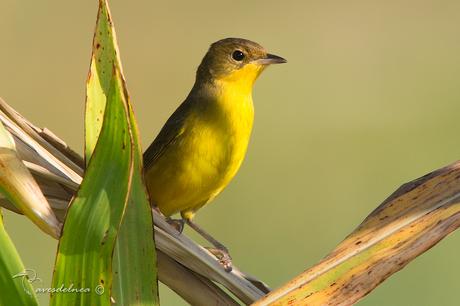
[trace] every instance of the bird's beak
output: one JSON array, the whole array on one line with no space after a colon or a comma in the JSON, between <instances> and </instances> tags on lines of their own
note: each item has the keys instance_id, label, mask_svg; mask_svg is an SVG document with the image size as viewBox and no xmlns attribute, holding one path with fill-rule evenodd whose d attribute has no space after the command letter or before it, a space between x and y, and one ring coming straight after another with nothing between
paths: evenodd
<instances>
[{"instance_id":1,"label":"bird's beak","mask_svg":"<svg viewBox=\"0 0 460 306\"><path fill-rule=\"evenodd\" d=\"M287 63L287 60L279 56L271 54L267 54L265 58L263 58L255 60L256 63L259 64L263 65L278 64Z\"/></svg>"}]
</instances>

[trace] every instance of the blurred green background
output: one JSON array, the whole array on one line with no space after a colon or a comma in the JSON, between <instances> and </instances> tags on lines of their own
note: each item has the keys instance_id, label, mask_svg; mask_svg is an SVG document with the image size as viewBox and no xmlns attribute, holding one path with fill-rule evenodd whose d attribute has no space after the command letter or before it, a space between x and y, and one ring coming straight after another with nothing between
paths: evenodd
<instances>
[{"instance_id":1,"label":"blurred green background","mask_svg":"<svg viewBox=\"0 0 460 306\"><path fill-rule=\"evenodd\" d=\"M254 94L256 113L255 126L247 157L238 175L226 190L209 206L200 211L196 220L228 246L237 266L276 287L317 262L359 224L363 218L401 184L460 158L460 1L454 1L210 1L110 1L126 77L138 119L144 148L150 143L170 114L186 96L193 83L195 70L210 43L228 36L249 38L260 43L272 52L288 59L289 64L269 68L257 82ZM76 150L82 153L85 86L98 1L29 1L1 0L0 5L0 96L33 122L51 129ZM362 301L360 305L457 305L460 295L459 270L460 233L454 233L387 281ZM22 217L7 212L6 226L22 256L27 268L35 269L44 282L43 286L49 286L57 243ZM185 305L182 300L161 286L162 305ZM40 298L44 305L49 298L43 294Z\"/></svg>"}]
</instances>

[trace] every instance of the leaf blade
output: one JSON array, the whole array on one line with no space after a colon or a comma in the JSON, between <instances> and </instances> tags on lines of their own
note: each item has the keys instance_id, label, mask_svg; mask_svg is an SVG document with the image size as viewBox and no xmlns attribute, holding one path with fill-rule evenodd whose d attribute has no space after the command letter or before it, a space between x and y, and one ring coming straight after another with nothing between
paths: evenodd
<instances>
[{"instance_id":1,"label":"leaf blade","mask_svg":"<svg viewBox=\"0 0 460 306\"><path fill-rule=\"evenodd\" d=\"M25 275L21 276L25 272L25 268L13 243L5 230L3 223L3 219L0 212L0 246L1 250L0 255L0 288L2 288L2 294L0 294L0 305L11 305L38 306L38 302L34 290Z\"/></svg>"},{"instance_id":2,"label":"leaf blade","mask_svg":"<svg viewBox=\"0 0 460 306\"><path fill-rule=\"evenodd\" d=\"M105 288L103 294L93 294L69 293L61 294L55 293L51 295L51 305L110 305L110 290L112 283L112 254L115 242L127 201L131 185L133 167L132 146L132 137L128 118L127 105L123 95L121 75L115 66L111 87L107 100L107 106L104 117L103 125L94 151L76 197L71 203L65 223L62 237L59 244L55 273L53 277L53 287L58 289L61 285L94 290L98 288Z\"/></svg>"},{"instance_id":3,"label":"leaf blade","mask_svg":"<svg viewBox=\"0 0 460 306\"><path fill-rule=\"evenodd\" d=\"M27 168L17 154L13 137L0 122L0 190L9 200L13 205L39 227L41 230L55 238L60 236L61 226L49 204L38 185Z\"/></svg>"},{"instance_id":4,"label":"leaf blade","mask_svg":"<svg viewBox=\"0 0 460 306\"><path fill-rule=\"evenodd\" d=\"M291 303L298 305L351 305L366 295L391 275L400 270L412 260L430 248L460 226L460 161L404 185L394 193L366 218L363 223L330 253L324 260L257 302L252 305L287 305Z\"/></svg>"},{"instance_id":5,"label":"leaf blade","mask_svg":"<svg viewBox=\"0 0 460 306\"><path fill-rule=\"evenodd\" d=\"M119 51L117 46L115 30L113 26L108 5L106 0L99 0L99 7L93 41L92 52L90 67L86 88L85 121L85 156L86 166L88 164L97 142L100 131L101 131L104 113L111 84L111 75L113 71L113 67L117 66L122 76L122 67L118 55Z\"/></svg>"},{"instance_id":6,"label":"leaf blade","mask_svg":"<svg viewBox=\"0 0 460 306\"><path fill-rule=\"evenodd\" d=\"M106 104L107 90L108 86L107 73L113 65L120 67L120 80L124 97L127 103L129 122L133 138L133 180L128 202L118 236L114 251L113 268L115 277L113 291L113 297L117 303L124 305L158 305L158 290L155 249L152 217L147 193L143 183L142 158L142 153L139 141L139 133L124 79L121 69L121 62L116 40L116 35L107 1L99 1L99 10L93 42L93 50L91 62L90 75L87 83L86 120L86 162L89 160L100 129L99 123Z\"/></svg>"},{"instance_id":7,"label":"leaf blade","mask_svg":"<svg viewBox=\"0 0 460 306\"><path fill-rule=\"evenodd\" d=\"M142 157L141 148L138 139L138 133L134 115L130 107L130 118L133 129L134 149L134 166L133 181L129 201L120 230L115 249L114 267L115 279L113 294L114 300L122 305L159 305L158 283L157 276L158 272L156 262L157 262L153 228L153 220L147 193L144 184L142 174Z\"/></svg>"}]
</instances>

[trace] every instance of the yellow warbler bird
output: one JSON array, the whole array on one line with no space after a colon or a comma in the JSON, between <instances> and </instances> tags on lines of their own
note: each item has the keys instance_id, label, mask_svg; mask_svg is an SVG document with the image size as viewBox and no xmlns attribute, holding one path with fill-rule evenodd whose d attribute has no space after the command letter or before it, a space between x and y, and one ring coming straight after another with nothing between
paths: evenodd
<instances>
[{"instance_id":1,"label":"yellow warbler bird","mask_svg":"<svg viewBox=\"0 0 460 306\"><path fill-rule=\"evenodd\" d=\"M197 70L195 84L186 99L170 117L156 138L144 154L144 161L146 184L153 204L167 217L179 212L185 222L215 246L214 252L219 253L223 263L230 267L230 258L226 248L192 221L196 211L216 197L227 185L237 172L245 156L252 128L254 113L252 95L253 84L262 71L270 64L285 63L286 59L267 53L263 47L252 41L236 38L228 38L212 43Z\"/></svg>"}]
</instances>

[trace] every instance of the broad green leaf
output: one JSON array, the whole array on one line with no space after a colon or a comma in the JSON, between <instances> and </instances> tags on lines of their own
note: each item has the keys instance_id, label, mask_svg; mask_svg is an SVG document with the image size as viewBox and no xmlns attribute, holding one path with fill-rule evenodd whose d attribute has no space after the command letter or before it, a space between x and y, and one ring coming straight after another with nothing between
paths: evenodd
<instances>
[{"instance_id":1,"label":"broad green leaf","mask_svg":"<svg viewBox=\"0 0 460 306\"><path fill-rule=\"evenodd\" d=\"M1 290L0 299L0 306L19 305L27 306L30 305L38 305L34 290L26 276L27 274L19 256L13 244L5 230L3 223L2 217L0 212L0 286Z\"/></svg>"},{"instance_id":2,"label":"broad green leaf","mask_svg":"<svg viewBox=\"0 0 460 306\"><path fill-rule=\"evenodd\" d=\"M0 122L0 190L17 209L25 215L33 222L45 232L55 238L59 237L61 228L61 224L57 219L45 197L29 171L22 161L21 161L16 152L14 141L10 134Z\"/></svg>"},{"instance_id":3,"label":"broad green leaf","mask_svg":"<svg viewBox=\"0 0 460 306\"><path fill-rule=\"evenodd\" d=\"M329 254L324 260L252 305L351 305L366 295L391 275L401 269L412 260L429 249L451 232L460 226L460 162L456 162L402 186L366 218L361 225Z\"/></svg>"},{"instance_id":4,"label":"broad green leaf","mask_svg":"<svg viewBox=\"0 0 460 306\"><path fill-rule=\"evenodd\" d=\"M53 279L53 288L75 288L90 292L51 293L51 305L110 305L112 282L112 255L118 231L129 195L133 168L133 150L127 103L125 99L122 80L119 71L115 65L109 92L107 96L107 104L102 128L95 148L84 177L76 196L70 205L64 225L63 234L60 240Z\"/></svg>"},{"instance_id":5,"label":"broad green leaf","mask_svg":"<svg viewBox=\"0 0 460 306\"><path fill-rule=\"evenodd\" d=\"M130 123L133 139L133 155L134 163L132 185L128 203L119 233L115 249L113 263L114 277L113 298L119 305L158 305L158 292L155 249L152 216L148 197L143 183L142 160L141 148L139 143L137 126L124 82L122 80L122 90L128 105ZM87 85L86 122L86 160L88 161L99 133L99 125L101 114L104 110L110 74L112 64L121 67L121 62L118 55L115 31L106 1L100 1L96 30L93 43L93 51L91 63L90 74Z\"/></svg>"}]
</instances>

